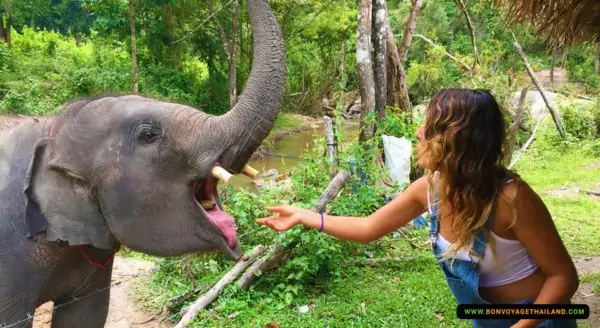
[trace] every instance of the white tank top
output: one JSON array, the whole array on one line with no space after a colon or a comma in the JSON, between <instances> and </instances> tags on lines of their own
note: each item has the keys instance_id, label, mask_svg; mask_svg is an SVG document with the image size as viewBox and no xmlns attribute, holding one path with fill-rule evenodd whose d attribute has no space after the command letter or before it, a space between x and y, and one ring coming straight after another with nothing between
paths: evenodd
<instances>
[{"instance_id":1,"label":"white tank top","mask_svg":"<svg viewBox=\"0 0 600 328\"><path fill-rule=\"evenodd\" d=\"M490 287L504 285L524 278L534 273L538 267L521 242L517 240L511 240L500 237L492 231L490 231L491 237L495 242L496 257L495 259L488 244L485 249L483 258L480 264L480 269L479 286L486 287ZM468 250L463 248L455 253L447 254L457 259L471 261ZM439 232L437 244L443 252L447 251L451 244ZM431 208L428 191L427 199L431 214Z\"/></svg>"},{"instance_id":2,"label":"white tank top","mask_svg":"<svg viewBox=\"0 0 600 328\"><path fill-rule=\"evenodd\" d=\"M488 287L504 285L524 278L530 275L536 271L538 267L520 241L501 238L493 232L490 233L495 242L496 252L496 258L494 258L489 245L486 245L484 256L480 264L480 269L479 286ZM438 234L439 238L437 244L444 253L450 247L450 243L440 234ZM450 256L454 255L456 259L470 260L468 250L463 248L455 254L449 254Z\"/></svg>"}]
</instances>

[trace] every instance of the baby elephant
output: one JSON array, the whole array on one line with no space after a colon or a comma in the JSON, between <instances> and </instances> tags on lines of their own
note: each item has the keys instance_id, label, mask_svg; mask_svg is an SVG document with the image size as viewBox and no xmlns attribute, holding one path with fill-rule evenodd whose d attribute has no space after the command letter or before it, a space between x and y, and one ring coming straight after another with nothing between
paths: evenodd
<instances>
[{"instance_id":1,"label":"baby elephant","mask_svg":"<svg viewBox=\"0 0 600 328\"><path fill-rule=\"evenodd\" d=\"M135 96L109 97L72 102L55 115L22 121L14 127L0 131L0 327L31 327L31 317L38 306L52 300L56 307L52 322L54 328L104 328L108 309L112 258L121 245L155 256L177 256L192 252L222 252L234 261L241 257L234 222L221 208L211 170L217 165L232 173L240 172L252 154L271 130L278 110L282 103L285 84L285 53L279 25L265 0L248 0L247 5L254 35L254 61L247 85L236 106L223 116L211 116L186 106Z\"/></svg>"}]
</instances>

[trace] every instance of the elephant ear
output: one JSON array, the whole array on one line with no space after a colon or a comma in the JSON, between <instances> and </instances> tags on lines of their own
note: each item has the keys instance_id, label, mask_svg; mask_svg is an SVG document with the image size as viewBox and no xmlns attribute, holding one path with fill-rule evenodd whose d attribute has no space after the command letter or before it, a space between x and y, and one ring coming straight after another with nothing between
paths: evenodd
<instances>
[{"instance_id":1,"label":"elephant ear","mask_svg":"<svg viewBox=\"0 0 600 328\"><path fill-rule=\"evenodd\" d=\"M49 139L42 139L36 145L27 172L24 184L24 192L26 196L26 222L29 236L34 239L37 234L45 232L48 241L66 241L71 245L92 245L97 248L104 249L114 249L115 241L96 200L88 182L74 170L72 166L65 162L61 162L55 155L54 147L57 146Z\"/></svg>"}]
</instances>

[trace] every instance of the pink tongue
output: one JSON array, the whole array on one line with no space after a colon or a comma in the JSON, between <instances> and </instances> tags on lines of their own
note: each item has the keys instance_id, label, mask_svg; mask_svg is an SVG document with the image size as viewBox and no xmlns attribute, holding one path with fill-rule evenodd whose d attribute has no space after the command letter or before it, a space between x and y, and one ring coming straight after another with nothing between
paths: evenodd
<instances>
[{"instance_id":1,"label":"pink tongue","mask_svg":"<svg viewBox=\"0 0 600 328\"><path fill-rule=\"evenodd\" d=\"M235 224L233 218L223 211L216 209L206 211L211 221L216 224L218 228L222 231L226 239L228 244L231 248L235 247L237 242L236 237Z\"/></svg>"}]
</instances>

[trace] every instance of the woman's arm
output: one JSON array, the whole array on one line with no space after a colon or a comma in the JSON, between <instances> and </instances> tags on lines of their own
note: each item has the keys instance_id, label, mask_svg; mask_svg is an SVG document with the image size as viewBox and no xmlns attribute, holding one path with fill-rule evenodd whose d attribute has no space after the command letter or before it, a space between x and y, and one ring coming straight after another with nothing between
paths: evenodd
<instances>
[{"instance_id":1,"label":"woman's arm","mask_svg":"<svg viewBox=\"0 0 600 328\"><path fill-rule=\"evenodd\" d=\"M377 239L405 225L416 217L424 212L427 206L426 197L426 178L422 177L413 183L396 198L366 218L324 215L323 226L323 232L343 240L354 241L366 243ZM321 226L321 217L319 213L312 212L291 206L276 206L268 209L276 214L267 218L257 219L257 222L278 231L285 231L299 224L318 230Z\"/></svg>"},{"instance_id":2,"label":"woman's arm","mask_svg":"<svg viewBox=\"0 0 600 328\"><path fill-rule=\"evenodd\" d=\"M579 285L578 276L575 266L564 245L555 226L552 218L547 208L539 196L525 183L519 182L521 185L517 194L516 201L517 220L512 229L518 240L523 243L534 260L547 277L546 281L534 304L566 304L575 293ZM513 326L521 328L530 327L536 327L544 320L527 320L523 319Z\"/></svg>"}]
</instances>

